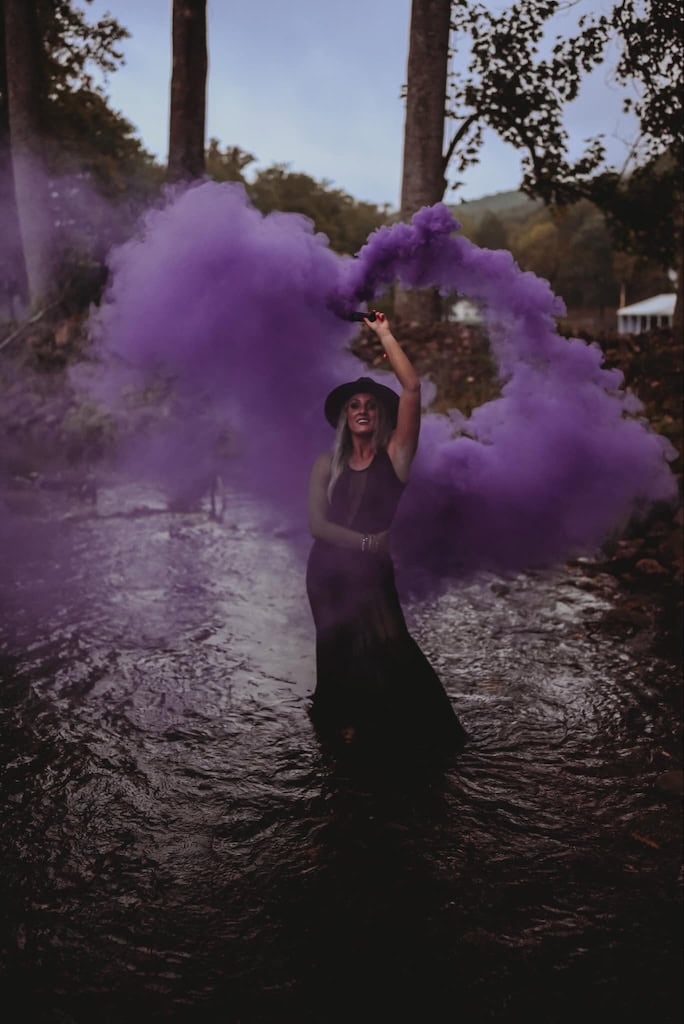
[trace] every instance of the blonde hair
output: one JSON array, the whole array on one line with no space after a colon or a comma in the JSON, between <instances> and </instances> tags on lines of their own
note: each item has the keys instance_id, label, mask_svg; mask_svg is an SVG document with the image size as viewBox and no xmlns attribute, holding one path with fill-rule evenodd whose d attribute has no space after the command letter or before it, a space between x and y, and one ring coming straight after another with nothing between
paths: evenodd
<instances>
[{"instance_id":1,"label":"blonde hair","mask_svg":"<svg viewBox=\"0 0 684 1024\"><path fill-rule=\"evenodd\" d=\"M332 453L330 478L327 490L328 501L331 502L335 486L343 470L347 464L352 451L352 438L347 422L347 413L349 404L354 396L351 396L341 409L338 419ZM377 414L375 428L372 439L373 452L386 448L393 432L393 428L385 403L375 395Z\"/></svg>"}]
</instances>

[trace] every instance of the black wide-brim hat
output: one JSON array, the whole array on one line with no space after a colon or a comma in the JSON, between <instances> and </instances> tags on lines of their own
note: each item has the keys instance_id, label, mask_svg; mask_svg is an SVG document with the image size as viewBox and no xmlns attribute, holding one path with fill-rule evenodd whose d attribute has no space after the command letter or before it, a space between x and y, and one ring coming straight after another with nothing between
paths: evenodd
<instances>
[{"instance_id":1,"label":"black wide-brim hat","mask_svg":"<svg viewBox=\"0 0 684 1024\"><path fill-rule=\"evenodd\" d=\"M324 409L325 416L332 427L337 427L340 414L345 404L353 395L361 393L373 394L384 405L387 410L392 426L396 426L399 402L399 396L390 388L367 377L361 377L354 381L345 383L332 390L326 398Z\"/></svg>"}]
</instances>

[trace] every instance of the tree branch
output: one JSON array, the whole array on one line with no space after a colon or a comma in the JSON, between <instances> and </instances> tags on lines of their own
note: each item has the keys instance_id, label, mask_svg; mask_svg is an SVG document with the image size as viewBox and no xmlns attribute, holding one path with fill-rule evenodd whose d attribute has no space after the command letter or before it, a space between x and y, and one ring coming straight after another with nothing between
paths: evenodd
<instances>
[{"instance_id":1,"label":"tree branch","mask_svg":"<svg viewBox=\"0 0 684 1024\"><path fill-rule=\"evenodd\" d=\"M445 173L456 148L472 125L478 121L480 117L480 113L474 113L467 118L460 127L451 141L443 158L443 169Z\"/></svg>"},{"instance_id":2,"label":"tree branch","mask_svg":"<svg viewBox=\"0 0 684 1024\"><path fill-rule=\"evenodd\" d=\"M56 308L62 302L61 298L39 311L22 323L0 343L0 352L4 349L28 327L40 321L48 313Z\"/></svg>"}]
</instances>

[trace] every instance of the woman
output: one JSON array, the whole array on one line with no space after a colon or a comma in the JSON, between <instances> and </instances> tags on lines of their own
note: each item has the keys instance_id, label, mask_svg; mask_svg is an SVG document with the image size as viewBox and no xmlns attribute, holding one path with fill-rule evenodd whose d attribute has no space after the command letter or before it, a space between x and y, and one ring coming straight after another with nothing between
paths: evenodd
<instances>
[{"instance_id":1,"label":"woman","mask_svg":"<svg viewBox=\"0 0 684 1024\"><path fill-rule=\"evenodd\" d=\"M421 416L420 380L382 313L364 323L377 334L402 389L400 395L366 377L336 387L325 400L325 416L336 431L334 451L320 455L312 468L309 495L309 522L314 541L307 566L307 589L316 628L317 682L310 715L322 739L416 747L444 752L461 748L465 735L439 679L407 630L396 588L388 540L389 530L417 448Z\"/></svg>"}]
</instances>

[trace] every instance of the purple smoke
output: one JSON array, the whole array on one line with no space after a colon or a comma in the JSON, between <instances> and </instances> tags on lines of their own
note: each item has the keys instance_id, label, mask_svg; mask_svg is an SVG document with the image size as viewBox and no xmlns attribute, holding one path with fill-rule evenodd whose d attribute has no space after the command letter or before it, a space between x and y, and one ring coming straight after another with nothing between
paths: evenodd
<instances>
[{"instance_id":1,"label":"purple smoke","mask_svg":"<svg viewBox=\"0 0 684 1024\"><path fill-rule=\"evenodd\" d=\"M190 476L212 461L218 422L229 432L231 453L222 474L266 498L284 522L305 524L306 481L314 456L333 442L321 410L326 393L338 382L367 373L366 367L344 350L356 328L338 317L381 294L392 282L465 294L482 304L502 385L502 396L476 410L468 421L458 414L425 416L414 474L401 506L396 532L398 561L434 577L545 566L596 550L606 538L656 501L673 499L677 489L667 463L672 447L638 418L639 402L621 390L621 373L603 368L599 346L558 336L554 319L565 310L546 282L517 268L509 252L482 250L456 234L459 226L443 204L421 210L410 223L378 229L356 258L338 257L303 216L275 213L264 217L250 206L240 185L204 183L179 194L163 209L149 213L139 237L116 250L110 262L111 285L93 325L101 343L106 398L116 406L125 385L163 376L175 382L176 432L160 432L128 452L129 464L159 480L170 472Z\"/></svg>"},{"instance_id":2,"label":"purple smoke","mask_svg":"<svg viewBox=\"0 0 684 1024\"><path fill-rule=\"evenodd\" d=\"M323 397L342 378L357 372L357 361L342 351L355 329L328 310L324 301L339 278L339 259L329 250L325 236L314 234L310 220L297 215L274 213L265 218L249 204L241 185L206 183L183 192L164 209L152 211L146 218L141 237L115 250L110 261L111 285L93 326L107 367L98 382L97 394L115 408L123 408L121 395L149 379L170 378L174 383L174 424L135 444L126 454L128 469L162 482L208 472L217 466L216 439L221 433L230 435L229 448L239 457L221 461L221 474L271 499L282 518L302 522L309 469L315 455L329 444L329 429L322 416Z\"/></svg>"}]
</instances>

